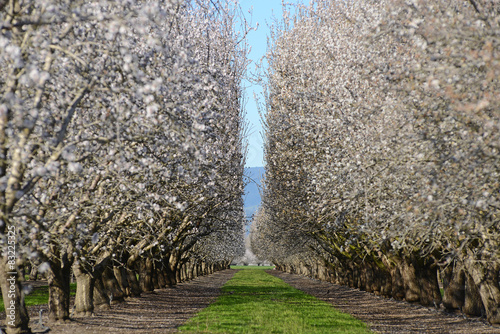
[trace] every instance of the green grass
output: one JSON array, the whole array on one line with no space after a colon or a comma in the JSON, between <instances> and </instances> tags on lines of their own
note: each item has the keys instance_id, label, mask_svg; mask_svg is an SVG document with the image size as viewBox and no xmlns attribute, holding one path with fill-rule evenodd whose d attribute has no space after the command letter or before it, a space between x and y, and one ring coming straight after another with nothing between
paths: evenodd
<instances>
[{"instance_id":1,"label":"green grass","mask_svg":"<svg viewBox=\"0 0 500 334\"><path fill-rule=\"evenodd\" d=\"M260 267L245 267L245 270L238 271L232 279L228 281L222 289L222 293L216 301L192 318L184 325L178 329L183 333L302 333L371 333L365 324L349 315L336 310L331 305L301 291L293 288L280 279L268 274Z\"/></svg>"},{"instance_id":2,"label":"green grass","mask_svg":"<svg viewBox=\"0 0 500 334\"><path fill-rule=\"evenodd\" d=\"M232 269L236 269L240 270L245 269L258 269L269 270L274 268L274 266L241 266L233 265L229 267Z\"/></svg>"},{"instance_id":3,"label":"green grass","mask_svg":"<svg viewBox=\"0 0 500 334\"><path fill-rule=\"evenodd\" d=\"M48 286L39 286L41 287L34 288L31 293L25 296L25 302L26 306L40 305L48 303L49 294L48 290ZM74 296L76 293L76 283L70 283L70 295ZM2 296L0 294L0 312L4 312L5 309Z\"/></svg>"}]
</instances>

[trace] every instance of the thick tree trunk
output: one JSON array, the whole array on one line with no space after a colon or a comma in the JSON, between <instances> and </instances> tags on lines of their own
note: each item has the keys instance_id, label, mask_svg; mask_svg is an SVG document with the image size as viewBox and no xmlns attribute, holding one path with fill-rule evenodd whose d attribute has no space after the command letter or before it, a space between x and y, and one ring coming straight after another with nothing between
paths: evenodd
<instances>
[{"instance_id":1,"label":"thick tree trunk","mask_svg":"<svg viewBox=\"0 0 500 334\"><path fill-rule=\"evenodd\" d=\"M186 264L183 264L182 268L181 269L181 282L183 282L187 281L187 275L188 277Z\"/></svg>"},{"instance_id":2,"label":"thick tree trunk","mask_svg":"<svg viewBox=\"0 0 500 334\"><path fill-rule=\"evenodd\" d=\"M201 269L202 275L207 275L206 264L207 263L203 262L201 264Z\"/></svg>"},{"instance_id":3,"label":"thick tree trunk","mask_svg":"<svg viewBox=\"0 0 500 334\"><path fill-rule=\"evenodd\" d=\"M463 268L459 263L455 262L454 264L443 270L443 284L444 290L443 303L444 307L448 310L453 310L458 309L462 310L465 300L465 274Z\"/></svg>"},{"instance_id":4,"label":"thick tree trunk","mask_svg":"<svg viewBox=\"0 0 500 334\"><path fill-rule=\"evenodd\" d=\"M163 265L162 264L161 269L157 269L156 275L157 279L158 288L162 289L166 287L167 285L164 272L165 266Z\"/></svg>"},{"instance_id":5,"label":"thick tree trunk","mask_svg":"<svg viewBox=\"0 0 500 334\"><path fill-rule=\"evenodd\" d=\"M138 257L136 256L132 256L132 255L128 257L127 261L127 265L124 269L131 293L131 296L140 296L141 292L142 292L138 279L138 274L136 270L138 267L138 263L137 265Z\"/></svg>"},{"instance_id":6,"label":"thick tree trunk","mask_svg":"<svg viewBox=\"0 0 500 334\"><path fill-rule=\"evenodd\" d=\"M159 289L161 288L159 284L159 274L158 270L155 265L155 267L153 269L152 280L153 288L155 289Z\"/></svg>"},{"instance_id":7,"label":"thick tree trunk","mask_svg":"<svg viewBox=\"0 0 500 334\"><path fill-rule=\"evenodd\" d=\"M375 277L374 270L372 263L368 262L364 264L364 273L365 279L366 291L369 292L373 293L380 289L377 285L377 281Z\"/></svg>"},{"instance_id":8,"label":"thick tree trunk","mask_svg":"<svg viewBox=\"0 0 500 334\"><path fill-rule=\"evenodd\" d=\"M386 297L390 297L392 291L391 276L389 270L386 265L382 262L378 262L373 265L374 273L374 279L375 283L374 288L376 293Z\"/></svg>"},{"instance_id":9,"label":"thick tree trunk","mask_svg":"<svg viewBox=\"0 0 500 334\"><path fill-rule=\"evenodd\" d=\"M113 270L111 266L106 266L103 272L102 277L102 281L104 285L105 290L109 298L112 305L123 302L125 295L118 282L116 278Z\"/></svg>"},{"instance_id":10,"label":"thick tree trunk","mask_svg":"<svg viewBox=\"0 0 500 334\"><path fill-rule=\"evenodd\" d=\"M469 259L467 262L467 269L477 287L478 287L479 293L486 312L486 316L489 323L494 324L500 324L500 290L499 279L500 263L490 262L491 263L486 263Z\"/></svg>"},{"instance_id":11,"label":"thick tree trunk","mask_svg":"<svg viewBox=\"0 0 500 334\"><path fill-rule=\"evenodd\" d=\"M192 274L191 279L196 278L194 277L198 277L198 264L194 263L192 269Z\"/></svg>"},{"instance_id":12,"label":"thick tree trunk","mask_svg":"<svg viewBox=\"0 0 500 334\"><path fill-rule=\"evenodd\" d=\"M150 258L147 258L139 260L139 281L140 287L143 292L149 292L154 291L154 288L152 279L153 271L153 263L151 259Z\"/></svg>"},{"instance_id":13,"label":"thick tree trunk","mask_svg":"<svg viewBox=\"0 0 500 334\"><path fill-rule=\"evenodd\" d=\"M166 266L165 271L165 276L166 282L169 287L176 285L175 272L169 267L171 266Z\"/></svg>"},{"instance_id":14,"label":"thick tree trunk","mask_svg":"<svg viewBox=\"0 0 500 334\"><path fill-rule=\"evenodd\" d=\"M137 278L137 273L133 270L125 267L125 271L127 278L128 283L130 287L131 295L132 296L136 297L140 296L141 292L141 290L139 282Z\"/></svg>"},{"instance_id":15,"label":"thick tree trunk","mask_svg":"<svg viewBox=\"0 0 500 334\"><path fill-rule=\"evenodd\" d=\"M465 289L465 296L464 305L462 311L466 314L476 316L481 316L484 312L484 308L478 288L474 282L473 278L470 276L468 272L465 272L465 282L466 280Z\"/></svg>"},{"instance_id":16,"label":"thick tree trunk","mask_svg":"<svg viewBox=\"0 0 500 334\"><path fill-rule=\"evenodd\" d=\"M169 286L172 286L177 284L178 283L178 279L177 275L179 258L176 254L172 253L169 257L168 259L168 263L166 263L165 270L167 282Z\"/></svg>"},{"instance_id":17,"label":"thick tree trunk","mask_svg":"<svg viewBox=\"0 0 500 334\"><path fill-rule=\"evenodd\" d=\"M345 267L346 271L346 278L349 287L353 288L357 287L356 286L355 280L356 282L355 274L353 266L353 264L350 260Z\"/></svg>"},{"instance_id":18,"label":"thick tree trunk","mask_svg":"<svg viewBox=\"0 0 500 334\"><path fill-rule=\"evenodd\" d=\"M95 280L92 275L90 268L84 266L78 262L75 262L73 266L73 272L74 272L77 284L77 287L75 299L75 315L82 316L89 316L93 314L94 310L94 290Z\"/></svg>"},{"instance_id":19,"label":"thick tree trunk","mask_svg":"<svg viewBox=\"0 0 500 334\"><path fill-rule=\"evenodd\" d=\"M437 277L437 267L434 263L427 259L423 259L417 256L413 256L409 259L405 259L403 262L403 276L405 284L405 299L409 302L418 302L425 306L433 306L438 307L442 300Z\"/></svg>"},{"instance_id":20,"label":"thick tree trunk","mask_svg":"<svg viewBox=\"0 0 500 334\"><path fill-rule=\"evenodd\" d=\"M124 297L130 297L132 294L130 286L128 280L127 281L126 269L120 266L113 266L113 272L118 284L118 285L123 292L124 293Z\"/></svg>"},{"instance_id":21,"label":"thick tree trunk","mask_svg":"<svg viewBox=\"0 0 500 334\"><path fill-rule=\"evenodd\" d=\"M38 275L39 277L38 267L40 264L40 262L38 258L31 260L30 261L30 262L29 281L35 281L39 279Z\"/></svg>"},{"instance_id":22,"label":"thick tree trunk","mask_svg":"<svg viewBox=\"0 0 500 334\"><path fill-rule=\"evenodd\" d=\"M176 282L178 282L178 283L182 281L181 277L181 273L179 269L177 267L175 272Z\"/></svg>"},{"instance_id":23,"label":"thick tree trunk","mask_svg":"<svg viewBox=\"0 0 500 334\"><path fill-rule=\"evenodd\" d=\"M70 304L70 284L71 268L72 262L65 255L61 260L49 261L50 265L50 269L48 274L49 296L49 321L62 322L69 320L70 312L69 314Z\"/></svg>"},{"instance_id":24,"label":"thick tree trunk","mask_svg":"<svg viewBox=\"0 0 500 334\"><path fill-rule=\"evenodd\" d=\"M110 298L103 282L103 278L101 277L96 279L95 280L94 284L93 297L93 302L94 308L103 309L110 309Z\"/></svg>"},{"instance_id":25,"label":"thick tree trunk","mask_svg":"<svg viewBox=\"0 0 500 334\"><path fill-rule=\"evenodd\" d=\"M22 287L20 279L20 272L17 265L13 259L10 263L8 257L3 257L0 262L0 284L5 307L6 319L6 333L9 334L32 333L29 327L29 316L25 305L22 291Z\"/></svg>"},{"instance_id":26,"label":"thick tree trunk","mask_svg":"<svg viewBox=\"0 0 500 334\"><path fill-rule=\"evenodd\" d=\"M390 268L391 284L391 295L394 299L399 300L403 300L405 296L405 290L404 279L399 266L393 266Z\"/></svg>"},{"instance_id":27,"label":"thick tree trunk","mask_svg":"<svg viewBox=\"0 0 500 334\"><path fill-rule=\"evenodd\" d=\"M419 283L413 261L405 258L402 263L402 275L404 280L405 292L405 300L408 302L419 302L420 298L420 290Z\"/></svg>"},{"instance_id":28,"label":"thick tree trunk","mask_svg":"<svg viewBox=\"0 0 500 334\"><path fill-rule=\"evenodd\" d=\"M427 306L433 306L438 307L441 303L442 299L439 287L437 273L438 267L433 263L423 259L416 260L417 274L420 290L420 304Z\"/></svg>"}]
</instances>

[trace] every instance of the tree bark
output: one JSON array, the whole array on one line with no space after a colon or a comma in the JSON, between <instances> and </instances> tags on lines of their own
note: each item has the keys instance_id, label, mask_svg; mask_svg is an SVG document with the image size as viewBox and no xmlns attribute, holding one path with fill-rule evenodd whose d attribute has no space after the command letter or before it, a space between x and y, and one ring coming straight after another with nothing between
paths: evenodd
<instances>
[{"instance_id":1,"label":"tree bark","mask_svg":"<svg viewBox=\"0 0 500 334\"><path fill-rule=\"evenodd\" d=\"M136 297L140 296L140 295L142 291L138 280L138 276L136 270L138 267L137 260L138 262L138 256L134 255L132 255L128 257L126 262L127 264L126 268L124 268L127 280L130 287L131 295L132 296L136 296Z\"/></svg>"},{"instance_id":2,"label":"tree bark","mask_svg":"<svg viewBox=\"0 0 500 334\"><path fill-rule=\"evenodd\" d=\"M442 299L439 287L438 279L437 274L438 266L428 260L419 258L415 260L416 264L418 281L420 290L420 304L427 306L433 306L438 307L441 303Z\"/></svg>"},{"instance_id":3,"label":"tree bark","mask_svg":"<svg viewBox=\"0 0 500 334\"><path fill-rule=\"evenodd\" d=\"M391 282L391 295L394 299L399 300L403 300L405 296L405 288L403 275L401 273L401 269L399 266L393 265L395 266L391 266L390 270Z\"/></svg>"},{"instance_id":4,"label":"tree bark","mask_svg":"<svg viewBox=\"0 0 500 334\"><path fill-rule=\"evenodd\" d=\"M130 286L127 277L126 273L126 269L121 266L113 266L113 272L118 284L120 288L123 292L124 293L124 297L130 297L132 294Z\"/></svg>"},{"instance_id":5,"label":"tree bark","mask_svg":"<svg viewBox=\"0 0 500 334\"><path fill-rule=\"evenodd\" d=\"M443 303L444 307L448 310L453 310L458 309L462 310L465 302L465 274L462 266L457 261L452 265L451 265L443 271L443 284L444 290Z\"/></svg>"},{"instance_id":6,"label":"tree bark","mask_svg":"<svg viewBox=\"0 0 500 334\"><path fill-rule=\"evenodd\" d=\"M405 292L405 300L408 302L419 302L420 298L420 289L418 280L415 268L413 262L409 259L405 258L402 262L402 275L404 280Z\"/></svg>"},{"instance_id":7,"label":"tree bark","mask_svg":"<svg viewBox=\"0 0 500 334\"><path fill-rule=\"evenodd\" d=\"M122 290L118 281L115 276L114 272L111 266L106 266L103 272L102 277L102 281L104 285L105 290L110 300L111 305L123 302L125 296L123 290Z\"/></svg>"},{"instance_id":8,"label":"tree bark","mask_svg":"<svg viewBox=\"0 0 500 334\"><path fill-rule=\"evenodd\" d=\"M466 314L475 316L479 316L483 315L484 311L484 307L481 298L478 287L477 287L473 279L468 272L465 272L465 282L466 280L465 289L465 298L464 302L463 311Z\"/></svg>"},{"instance_id":9,"label":"tree bark","mask_svg":"<svg viewBox=\"0 0 500 334\"><path fill-rule=\"evenodd\" d=\"M172 253L169 257L165 267L166 277L168 285L171 286L176 285L178 282L177 271L179 258L176 253Z\"/></svg>"},{"instance_id":10,"label":"tree bark","mask_svg":"<svg viewBox=\"0 0 500 334\"><path fill-rule=\"evenodd\" d=\"M2 257L0 263L0 284L5 307L6 319L6 334L18 334L31 333L29 326L29 316L24 301L21 282L19 278L20 274L17 264L9 261L8 257Z\"/></svg>"},{"instance_id":11,"label":"tree bark","mask_svg":"<svg viewBox=\"0 0 500 334\"><path fill-rule=\"evenodd\" d=\"M93 291L93 302L94 308L103 309L110 309L110 298L103 282L103 278L101 277L96 279L95 279Z\"/></svg>"},{"instance_id":12,"label":"tree bark","mask_svg":"<svg viewBox=\"0 0 500 334\"><path fill-rule=\"evenodd\" d=\"M29 276L29 280L32 281L36 281L38 278L38 265L32 264Z\"/></svg>"},{"instance_id":13,"label":"tree bark","mask_svg":"<svg viewBox=\"0 0 500 334\"><path fill-rule=\"evenodd\" d=\"M140 287L143 292L149 292L154 291L154 288L152 279L153 271L153 263L151 259L150 258L147 258L139 260L139 281Z\"/></svg>"},{"instance_id":14,"label":"tree bark","mask_svg":"<svg viewBox=\"0 0 500 334\"><path fill-rule=\"evenodd\" d=\"M74 272L77 284L77 287L75 299L75 315L82 316L91 316L94 312L94 292L95 278L93 278L90 268L84 265L77 261L73 265L73 272Z\"/></svg>"},{"instance_id":15,"label":"tree bark","mask_svg":"<svg viewBox=\"0 0 500 334\"><path fill-rule=\"evenodd\" d=\"M136 272L133 270L129 268L125 268L125 271L127 278L128 283L130 287L131 292L131 296L137 297L141 295L141 290L140 285L138 281Z\"/></svg>"},{"instance_id":16,"label":"tree bark","mask_svg":"<svg viewBox=\"0 0 500 334\"><path fill-rule=\"evenodd\" d=\"M161 265L158 264L158 262L154 262L153 264L152 275L152 280L153 288L155 289L159 289L161 288L160 283L161 279L158 277L161 275L160 271Z\"/></svg>"},{"instance_id":17,"label":"tree bark","mask_svg":"<svg viewBox=\"0 0 500 334\"><path fill-rule=\"evenodd\" d=\"M65 254L62 259L52 260L49 261L50 266L50 270L48 274L49 296L49 320L55 322L63 322L69 320L70 312L69 314L70 304L70 279L72 262Z\"/></svg>"},{"instance_id":18,"label":"tree bark","mask_svg":"<svg viewBox=\"0 0 500 334\"><path fill-rule=\"evenodd\" d=\"M162 289L166 287L167 285L165 277L164 269L164 265L162 265L160 270L158 267L156 274L158 287L158 288Z\"/></svg>"},{"instance_id":19,"label":"tree bark","mask_svg":"<svg viewBox=\"0 0 500 334\"><path fill-rule=\"evenodd\" d=\"M486 312L486 318L490 324L500 324L500 290L499 279L500 263L492 262L482 262L469 259L467 262L467 269L478 289L484 307Z\"/></svg>"}]
</instances>

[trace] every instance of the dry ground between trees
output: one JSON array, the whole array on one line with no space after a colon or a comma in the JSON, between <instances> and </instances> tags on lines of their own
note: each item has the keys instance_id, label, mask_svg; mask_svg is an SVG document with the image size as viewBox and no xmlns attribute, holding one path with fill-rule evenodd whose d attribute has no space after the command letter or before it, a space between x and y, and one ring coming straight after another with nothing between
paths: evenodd
<instances>
[{"instance_id":1,"label":"dry ground between trees","mask_svg":"<svg viewBox=\"0 0 500 334\"><path fill-rule=\"evenodd\" d=\"M176 329L191 317L214 301L220 293L220 289L234 274L237 270L230 270L219 271L209 276L202 276L188 282L180 283L172 288L156 290L152 293L143 293L139 298L129 298L123 303L112 305L111 309L95 310L95 316L89 317L74 317L72 322L59 324L47 324L48 319L47 312L43 313L44 325L51 327L48 334L143 334L159 334L176 332ZM30 325L34 332L39 331L38 320L38 313L41 308L47 310L47 305L29 307Z\"/></svg>"},{"instance_id":2,"label":"dry ground between trees","mask_svg":"<svg viewBox=\"0 0 500 334\"><path fill-rule=\"evenodd\" d=\"M215 300L220 293L220 289L234 274L237 270L229 269L207 276L199 277L191 281L179 284L173 288L157 290L153 293L144 294L138 298L130 298L124 303L114 305L108 310L97 310L95 317L75 318L72 322L64 324L49 324L51 334L77 334L146 333L151 334L172 333L188 319ZM386 299L366 292L279 271L269 270L267 272L283 280L292 286L329 303L341 311L349 313L368 324L373 331L380 333L454 333L462 334L479 333L483 334L496 333L500 334L500 328L491 326L479 319L465 319L460 315L452 315L445 312L408 303ZM47 305L29 307L32 330L37 331L38 311L42 308L47 309ZM47 322L47 315L45 311L43 320Z\"/></svg>"},{"instance_id":3,"label":"dry ground between trees","mask_svg":"<svg viewBox=\"0 0 500 334\"><path fill-rule=\"evenodd\" d=\"M476 333L481 334L500 333L500 327L494 327L477 318L473 319L466 319L460 314L447 314L444 310L429 308L401 301L397 301L378 296L364 291L317 280L301 276L272 270L266 271L283 280L290 285L329 303L339 310L350 314L368 324L373 331L379 333L395 333L402 334L406 333L467 334Z\"/></svg>"}]
</instances>

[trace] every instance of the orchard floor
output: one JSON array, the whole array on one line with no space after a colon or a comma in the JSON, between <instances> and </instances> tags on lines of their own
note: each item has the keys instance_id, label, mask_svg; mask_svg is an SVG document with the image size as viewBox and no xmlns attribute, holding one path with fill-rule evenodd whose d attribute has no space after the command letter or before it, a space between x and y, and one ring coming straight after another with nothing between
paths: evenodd
<instances>
[{"instance_id":1,"label":"orchard floor","mask_svg":"<svg viewBox=\"0 0 500 334\"><path fill-rule=\"evenodd\" d=\"M283 280L290 285L331 304L339 310L352 315L368 324L371 330L377 333L396 333L400 334L408 333L463 334L479 333L478 334L500 333L500 327L494 327L479 319L464 319L462 315L454 315L446 313L443 310L425 307L415 304L383 298L370 293L309 278L277 271L269 270L267 272Z\"/></svg>"},{"instance_id":2,"label":"orchard floor","mask_svg":"<svg viewBox=\"0 0 500 334\"><path fill-rule=\"evenodd\" d=\"M99 334L172 333L189 318L214 301L220 292L220 288L238 271L230 269L182 283L173 288L157 290L153 293L145 294L138 298L130 298L124 303L113 305L110 310L98 310L94 317L76 318L72 322L64 324L49 324L51 334ZM290 285L329 303L341 311L349 313L367 323L375 333L468 333L500 333L500 327L491 327L480 319L465 319L460 315L450 315L442 311L403 302L385 299L366 292L279 271L271 270L266 272L282 279ZM33 331L37 331L38 311L47 305L30 307L30 313ZM48 318L44 313L44 322Z\"/></svg>"},{"instance_id":3,"label":"orchard floor","mask_svg":"<svg viewBox=\"0 0 500 334\"><path fill-rule=\"evenodd\" d=\"M175 333L176 329L191 317L214 301L220 293L220 289L234 274L238 270L224 270L208 276L203 276L167 289L156 290L152 293L143 293L139 298L129 298L123 303L112 305L110 310L95 310L95 316L89 317L74 317L72 322L61 324L47 324L50 328L49 334L152 334ZM31 328L34 332L39 328L34 323L38 321L38 313L39 307L34 307L29 309L32 322ZM44 321L48 321L48 317L44 316Z\"/></svg>"}]
</instances>

